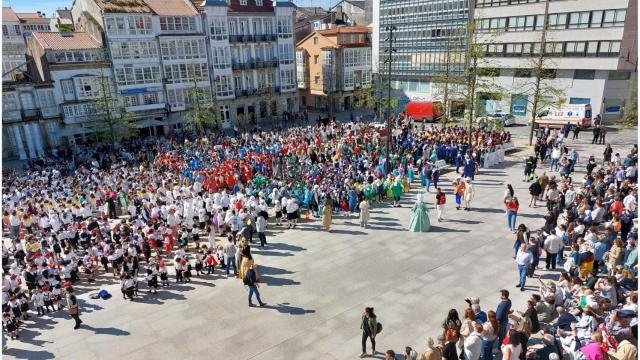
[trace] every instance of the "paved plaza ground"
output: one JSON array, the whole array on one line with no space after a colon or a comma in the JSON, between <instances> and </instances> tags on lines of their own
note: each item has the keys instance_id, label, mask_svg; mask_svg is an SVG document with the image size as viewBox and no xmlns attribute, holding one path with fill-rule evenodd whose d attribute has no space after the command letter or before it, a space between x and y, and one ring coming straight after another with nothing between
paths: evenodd
<instances>
[{"instance_id":1,"label":"paved plaza ground","mask_svg":"<svg viewBox=\"0 0 640 360\"><path fill-rule=\"evenodd\" d=\"M360 317L364 306L373 306L384 329L377 339L377 351L392 349L398 352L410 345L419 352L424 351L426 336L437 336L446 313L452 307L463 310L466 296L479 296L483 310L495 309L501 288L510 289L515 309L524 310L526 297L539 285L538 279L528 280L527 292L516 291L517 269L512 256L513 235L508 229L502 201L506 184L511 183L522 203L517 222L536 228L543 225L543 207L528 208L528 183L522 182L522 158L531 152L523 147L495 168L480 171L476 178L476 198L471 212L456 211L449 181L456 173L448 172L441 183L448 195L444 222L438 223L432 210L432 231L428 233L411 233L406 230L412 205L418 190L415 183L411 193L403 198L401 209L375 203L369 229L360 229L357 218L336 218L332 233L321 232L319 220L304 224L294 231L270 226L268 236L269 246L263 250L255 247L252 252L262 274L262 296L268 308L247 308L246 292L240 280L225 278L218 269L216 276L194 277L192 283L162 288L158 295L147 295L144 287L135 302L122 300L117 284L105 287L115 296L108 300L91 300L85 292L81 297L83 328L74 332L73 322L65 311L28 321L21 333L21 341L3 341L5 357L29 359L194 359L212 358L239 359L356 359L360 353ZM607 136L617 152L625 153L637 140L637 129L622 131L611 130ZM589 145L590 132L584 132L578 142L581 157L577 174L584 174L584 164L590 154L601 157L604 146ZM527 127L512 128L517 143L524 144ZM537 271L544 280L555 273Z\"/></svg>"}]
</instances>

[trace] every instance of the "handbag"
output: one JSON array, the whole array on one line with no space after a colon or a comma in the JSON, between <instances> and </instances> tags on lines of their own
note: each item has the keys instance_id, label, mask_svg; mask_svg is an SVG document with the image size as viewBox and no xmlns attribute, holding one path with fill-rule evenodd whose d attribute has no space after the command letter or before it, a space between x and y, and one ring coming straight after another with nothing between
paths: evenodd
<instances>
[{"instance_id":1,"label":"handbag","mask_svg":"<svg viewBox=\"0 0 640 360\"><path fill-rule=\"evenodd\" d=\"M78 313L78 307L77 305L75 306L69 307L69 311L68 309L70 315L77 315Z\"/></svg>"}]
</instances>

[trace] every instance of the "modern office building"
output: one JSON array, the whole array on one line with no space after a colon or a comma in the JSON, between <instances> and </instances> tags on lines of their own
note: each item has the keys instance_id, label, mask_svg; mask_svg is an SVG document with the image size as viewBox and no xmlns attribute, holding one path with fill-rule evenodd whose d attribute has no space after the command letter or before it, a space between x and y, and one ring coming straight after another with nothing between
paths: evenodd
<instances>
[{"instance_id":1,"label":"modern office building","mask_svg":"<svg viewBox=\"0 0 640 360\"><path fill-rule=\"evenodd\" d=\"M372 82L371 57L371 28L366 26L340 26L333 29L314 32L298 43L296 47L296 60L298 85L301 105L313 109L328 111L338 111L351 110L357 105L357 90L370 87Z\"/></svg>"},{"instance_id":2,"label":"modern office building","mask_svg":"<svg viewBox=\"0 0 640 360\"><path fill-rule=\"evenodd\" d=\"M379 78L387 78L389 74L388 66L390 35L393 28L393 43L391 67L391 84L394 90L394 95L400 99L399 107L410 100L430 100L439 95L434 87L434 78L445 74L447 53L458 52L464 49L465 42L461 30L472 18L469 0L374 0L372 9L374 26L374 38L378 44L377 54L374 58L374 67ZM449 67L450 74L461 73L465 65L461 61L453 64Z\"/></svg>"},{"instance_id":3,"label":"modern office building","mask_svg":"<svg viewBox=\"0 0 640 360\"><path fill-rule=\"evenodd\" d=\"M544 63L550 78L543 83L563 91L567 104L591 104L594 114L601 113L604 119L613 119L621 116L625 106L630 100L631 86L636 86L637 56L637 0L572 0L568 1L549 1L548 6L548 27L544 49L545 59ZM530 116L530 106L526 105L532 102L532 94L520 93L526 84L533 81L531 69L540 51L545 15L546 2L533 0L524 1L508 0L480 0L476 2L475 16L480 40L487 42L485 66L496 70L494 81L510 95L499 100L487 101L482 104L486 112L500 111L518 116Z\"/></svg>"}]
</instances>

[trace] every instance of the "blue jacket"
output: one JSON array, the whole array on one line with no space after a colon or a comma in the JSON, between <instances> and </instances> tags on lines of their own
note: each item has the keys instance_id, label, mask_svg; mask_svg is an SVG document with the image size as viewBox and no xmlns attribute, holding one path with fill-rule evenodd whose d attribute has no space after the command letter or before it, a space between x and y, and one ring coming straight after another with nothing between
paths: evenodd
<instances>
[{"instance_id":1,"label":"blue jacket","mask_svg":"<svg viewBox=\"0 0 640 360\"><path fill-rule=\"evenodd\" d=\"M505 299L507 300L502 300L498 305L498 306L496 310L496 319L500 322L504 321L508 321L508 317L509 311L511 308L511 300L509 299Z\"/></svg>"}]
</instances>

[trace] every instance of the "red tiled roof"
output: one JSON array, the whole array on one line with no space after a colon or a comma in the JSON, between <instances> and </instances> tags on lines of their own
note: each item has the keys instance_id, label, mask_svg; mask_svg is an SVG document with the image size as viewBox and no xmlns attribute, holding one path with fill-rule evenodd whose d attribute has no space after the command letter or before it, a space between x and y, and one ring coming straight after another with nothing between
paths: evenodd
<instances>
[{"instance_id":1,"label":"red tiled roof","mask_svg":"<svg viewBox=\"0 0 640 360\"><path fill-rule=\"evenodd\" d=\"M45 17L42 17L42 15L37 13L15 13L19 20L24 23L37 24L50 24L50 19Z\"/></svg>"},{"instance_id":2,"label":"red tiled roof","mask_svg":"<svg viewBox=\"0 0 640 360\"><path fill-rule=\"evenodd\" d=\"M16 14L11 7L3 7L2 10L2 21L5 22L19 22L19 19Z\"/></svg>"},{"instance_id":3,"label":"red tiled roof","mask_svg":"<svg viewBox=\"0 0 640 360\"><path fill-rule=\"evenodd\" d=\"M94 0L97 5L101 8L103 12L108 13L150 13L151 11L149 7L145 4L143 0Z\"/></svg>"},{"instance_id":4,"label":"red tiled roof","mask_svg":"<svg viewBox=\"0 0 640 360\"><path fill-rule=\"evenodd\" d=\"M65 50L88 49L98 49L102 47L101 44L87 33L83 32L64 33L56 32L33 32L32 35L44 49L55 50Z\"/></svg>"},{"instance_id":5,"label":"red tiled roof","mask_svg":"<svg viewBox=\"0 0 640 360\"><path fill-rule=\"evenodd\" d=\"M148 7L156 14L162 16L194 16L198 15L197 11L185 0L144 0Z\"/></svg>"},{"instance_id":6,"label":"red tiled roof","mask_svg":"<svg viewBox=\"0 0 640 360\"><path fill-rule=\"evenodd\" d=\"M372 28L367 26L339 26L338 27L331 29L318 31L320 34L325 35L333 35L339 33L343 34L350 33L370 33L372 32Z\"/></svg>"}]
</instances>

